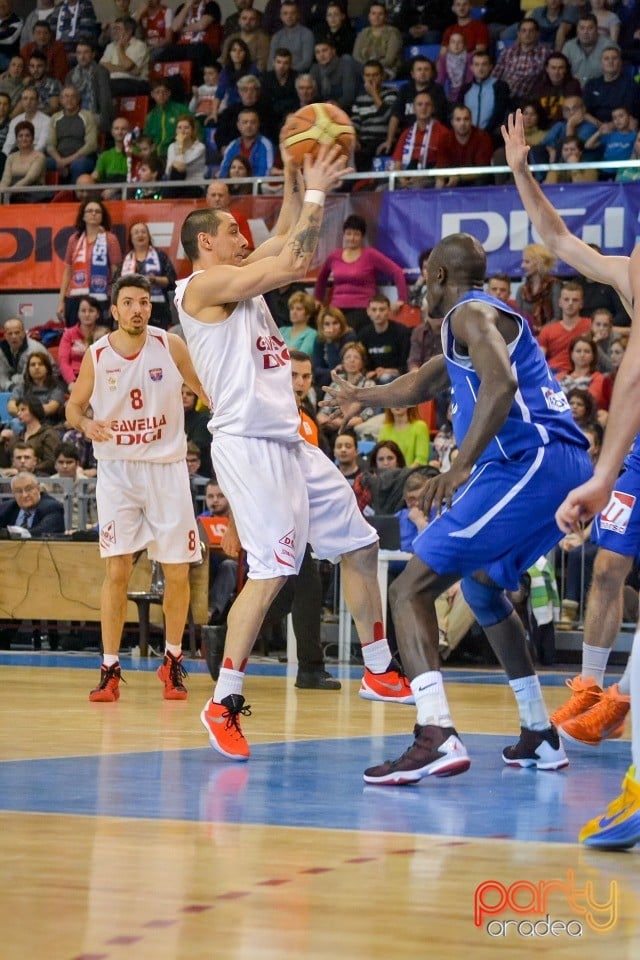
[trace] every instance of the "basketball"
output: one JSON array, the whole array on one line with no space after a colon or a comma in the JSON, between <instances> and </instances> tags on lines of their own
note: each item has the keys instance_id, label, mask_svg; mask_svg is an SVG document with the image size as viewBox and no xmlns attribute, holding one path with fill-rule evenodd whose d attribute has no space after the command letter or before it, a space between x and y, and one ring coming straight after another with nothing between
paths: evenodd
<instances>
[{"instance_id":1,"label":"basketball","mask_svg":"<svg viewBox=\"0 0 640 960\"><path fill-rule=\"evenodd\" d=\"M310 153L313 157L321 144L338 144L347 158L351 155L355 142L355 132L349 116L341 109L331 103L317 103L303 107L288 117L283 126L280 136L280 143L297 164L302 165L305 154Z\"/></svg>"}]
</instances>

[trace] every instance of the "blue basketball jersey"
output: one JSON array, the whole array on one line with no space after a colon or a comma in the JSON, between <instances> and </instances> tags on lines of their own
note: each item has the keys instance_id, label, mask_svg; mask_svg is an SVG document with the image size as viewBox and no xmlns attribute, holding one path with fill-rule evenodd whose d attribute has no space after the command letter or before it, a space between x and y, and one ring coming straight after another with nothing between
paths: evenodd
<instances>
[{"instance_id":1,"label":"blue basketball jersey","mask_svg":"<svg viewBox=\"0 0 640 960\"><path fill-rule=\"evenodd\" d=\"M443 322L441 334L444 354L451 383L452 422L457 444L461 445L471 423L481 382L467 355L457 351L450 323L451 314L462 304L478 301L490 305L500 312L512 316L520 330L514 340L507 345L511 362L511 368L518 385L508 417L495 438L487 446L478 459L477 464L499 460L507 461L555 441L560 441L588 449L588 440L573 420L567 399L553 375L525 319L502 302L481 291L468 291L447 314Z\"/></svg>"},{"instance_id":2,"label":"blue basketball jersey","mask_svg":"<svg viewBox=\"0 0 640 960\"><path fill-rule=\"evenodd\" d=\"M632 469L639 473L640 473L640 433L635 438L631 452L627 456L624 463L625 469Z\"/></svg>"}]
</instances>

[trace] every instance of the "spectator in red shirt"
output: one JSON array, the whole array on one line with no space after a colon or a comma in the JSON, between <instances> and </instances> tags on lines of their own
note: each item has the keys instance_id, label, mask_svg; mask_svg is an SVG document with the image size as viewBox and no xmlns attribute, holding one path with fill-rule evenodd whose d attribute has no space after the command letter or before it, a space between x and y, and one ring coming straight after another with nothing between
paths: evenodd
<instances>
[{"instance_id":1,"label":"spectator in red shirt","mask_svg":"<svg viewBox=\"0 0 640 960\"><path fill-rule=\"evenodd\" d=\"M443 35L441 53L445 51L452 32L461 32L465 38L467 52L472 53L476 50L488 50L490 45L490 37L488 28L482 19L477 19L470 16L472 5L470 0L453 0L451 9L456 17L456 23L446 29Z\"/></svg>"},{"instance_id":2,"label":"spectator in red shirt","mask_svg":"<svg viewBox=\"0 0 640 960\"><path fill-rule=\"evenodd\" d=\"M561 313L561 320L544 325L538 336L538 342L553 372L561 376L570 372L572 368L572 362L570 354L571 344L576 337L590 332L591 322L589 318L580 315L583 307L583 293L581 285L574 281L568 281L563 284L559 299L559 306Z\"/></svg>"},{"instance_id":3,"label":"spectator in red shirt","mask_svg":"<svg viewBox=\"0 0 640 960\"><path fill-rule=\"evenodd\" d=\"M471 110L466 106L461 105L454 108L451 120L452 128L447 134L437 165L442 168L451 167L481 167L490 165L493 153L493 143L489 134L472 124ZM467 186L484 184L491 181L489 175L483 174L478 176L468 175L437 178L436 186L453 187L462 184Z\"/></svg>"},{"instance_id":4,"label":"spectator in red shirt","mask_svg":"<svg viewBox=\"0 0 640 960\"><path fill-rule=\"evenodd\" d=\"M440 162L448 134L447 128L434 118L434 101L429 93L421 92L416 94L414 101L415 122L401 133L392 155L395 170L417 170L430 169L436 166L443 166ZM433 180L417 178L399 178L399 186L403 188L418 189L433 185Z\"/></svg>"},{"instance_id":5,"label":"spectator in red shirt","mask_svg":"<svg viewBox=\"0 0 640 960\"><path fill-rule=\"evenodd\" d=\"M49 23L43 20L36 23L33 30L33 41L23 46L20 51L20 55L24 62L28 63L33 52L37 50L46 57L47 65L47 73L63 84L69 71L69 64L64 45L61 41L56 40Z\"/></svg>"}]
</instances>

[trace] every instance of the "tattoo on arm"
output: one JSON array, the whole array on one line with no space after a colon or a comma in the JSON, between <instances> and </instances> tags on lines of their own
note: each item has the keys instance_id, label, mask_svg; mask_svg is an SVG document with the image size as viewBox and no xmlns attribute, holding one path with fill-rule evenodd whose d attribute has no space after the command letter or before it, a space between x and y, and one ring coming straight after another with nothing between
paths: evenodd
<instances>
[{"instance_id":1,"label":"tattoo on arm","mask_svg":"<svg viewBox=\"0 0 640 960\"><path fill-rule=\"evenodd\" d=\"M311 216L307 224L302 225L293 235L289 241L289 245L295 257L303 257L313 253L317 245L320 231L320 221L316 218Z\"/></svg>"}]
</instances>

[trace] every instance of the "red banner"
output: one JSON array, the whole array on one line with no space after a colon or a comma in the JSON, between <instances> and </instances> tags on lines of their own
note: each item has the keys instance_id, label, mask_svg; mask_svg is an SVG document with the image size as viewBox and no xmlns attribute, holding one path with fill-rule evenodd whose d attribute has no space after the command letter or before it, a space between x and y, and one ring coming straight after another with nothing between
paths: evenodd
<instances>
[{"instance_id":1,"label":"red banner","mask_svg":"<svg viewBox=\"0 0 640 960\"><path fill-rule=\"evenodd\" d=\"M64 267L63 261L68 240L73 233L79 205L75 203L0 205L0 291L50 291L59 289ZM124 255L128 250L128 230L132 223L142 220L147 223L156 246L166 251L176 268L179 277L187 275L190 269L180 245L180 231L183 220L193 207L204 206L204 201L182 200L152 201L111 201L106 204L111 216L113 231L118 237ZM257 244L266 239L276 222L282 199L277 196L247 196L234 201L234 206L256 225L252 227ZM340 245L342 221L346 215L361 205L351 201L348 195L334 195L328 201L321 241L315 262L321 263L331 250ZM371 222L372 205L370 197L366 205L368 222ZM369 243L374 243L374 237L368 236Z\"/></svg>"}]
</instances>

